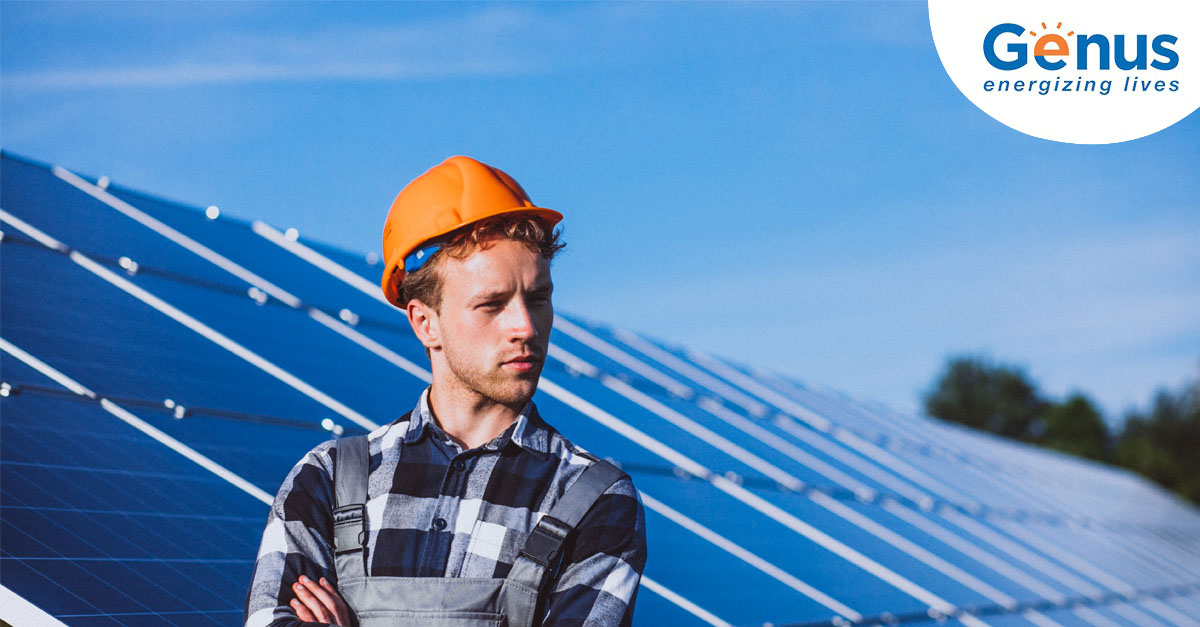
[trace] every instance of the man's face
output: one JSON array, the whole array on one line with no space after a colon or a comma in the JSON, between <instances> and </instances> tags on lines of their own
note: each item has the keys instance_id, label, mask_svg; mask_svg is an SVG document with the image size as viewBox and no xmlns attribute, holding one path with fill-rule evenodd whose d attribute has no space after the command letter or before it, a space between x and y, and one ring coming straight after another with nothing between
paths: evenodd
<instances>
[{"instance_id":1,"label":"man's face","mask_svg":"<svg viewBox=\"0 0 1200 627\"><path fill-rule=\"evenodd\" d=\"M508 239L489 240L465 259L444 258L438 270L442 281L442 303L437 316L443 354L459 392L466 392L509 406L523 406L534 394L545 359L553 317L551 294L553 288L548 261L522 244Z\"/></svg>"}]
</instances>

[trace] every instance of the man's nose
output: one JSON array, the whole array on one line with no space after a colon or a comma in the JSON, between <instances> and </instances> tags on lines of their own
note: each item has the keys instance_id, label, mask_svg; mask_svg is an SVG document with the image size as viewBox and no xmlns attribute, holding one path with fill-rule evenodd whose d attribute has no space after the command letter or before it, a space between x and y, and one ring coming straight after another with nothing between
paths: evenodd
<instances>
[{"instance_id":1,"label":"man's nose","mask_svg":"<svg viewBox=\"0 0 1200 627\"><path fill-rule=\"evenodd\" d=\"M527 340L536 337L538 333L529 308L521 297L517 296L512 299L506 309L506 325L509 335L515 339Z\"/></svg>"}]
</instances>

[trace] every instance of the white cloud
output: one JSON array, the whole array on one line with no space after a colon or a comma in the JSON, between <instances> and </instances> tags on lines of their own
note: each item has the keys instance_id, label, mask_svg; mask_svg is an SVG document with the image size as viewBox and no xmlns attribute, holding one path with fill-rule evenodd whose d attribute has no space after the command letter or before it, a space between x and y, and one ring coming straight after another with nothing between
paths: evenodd
<instances>
[{"instance_id":1,"label":"white cloud","mask_svg":"<svg viewBox=\"0 0 1200 627\"><path fill-rule=\"evenodd\" d=\"M420 63L414 62L367 62L361 61L339 62L306 61L297 63L221 62L217 63L187 62L150 67L128 67L93 70L60 70L11 75L6 80L6 88L19 90L80 89L103 87L169 87L280 81L298 82L328 80L397 80L454 76L477 76L519 72L523 67L501 62Z\"/></svg>"},{"instance_id":2,"label":"white cloud","mask_svg":"<svg viewBox=\"0 0 1200 627\"><path fill-rule=\"evenodd\" d=\"M551 16L532 7L495 6L456 17L400 24L329 26L314 31L285 33L242 30L199 34L194 40L176 42L173 49L144 51L126 63L107 66L7 70L3 83L7 91L59 90L130 87L170 87L271 82L354 81L392 81L435 78L495 76L534 73L601 59L615 50L594 43L606 37L585 37L587 31L622 32L620 25L637 15L624 8L599 6Z\"/></svg>"}]
</instances>

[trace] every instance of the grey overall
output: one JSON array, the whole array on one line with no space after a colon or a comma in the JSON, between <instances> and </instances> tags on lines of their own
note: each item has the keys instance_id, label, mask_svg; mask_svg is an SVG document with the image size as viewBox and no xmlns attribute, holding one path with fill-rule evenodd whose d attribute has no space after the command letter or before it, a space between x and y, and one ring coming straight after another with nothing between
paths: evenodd
<instances>
[{"instance_id":1,"label":"grey overall","mask_svg":"<svg viewBox=\"0 0 1200 627\"><path fill-rule=\"evenodd\" d=\"M337 587L361 627L533 627L540 591L561 564L563 543L598 498L624 474L618 468L603 460L591 464L542 518L528 537L507 578L405 577L370 576L365 558L367 538L365 508L369 458L366 436L355 436L338 441L334 476L335 492L334 535Z\"/></svg>"}]
</instances>

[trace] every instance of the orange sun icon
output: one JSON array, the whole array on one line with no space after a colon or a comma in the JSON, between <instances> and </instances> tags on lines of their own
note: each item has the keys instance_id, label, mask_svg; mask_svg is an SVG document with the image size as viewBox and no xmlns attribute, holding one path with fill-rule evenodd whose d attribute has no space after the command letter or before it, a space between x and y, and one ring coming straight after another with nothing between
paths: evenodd
<instances>
[{"instance_id":1,"label":"orange sun icon","mask_svg":"<svg viewBox=\"0 0 1200 627\"><path fill-rule=\"evenodd\" d=\"M1046 33L1037 39L1034 48L1034 55L1039 57L1052 56L1065 56L1069 55L1069 46L1065 37L1057 33ZM1062 28L1062 22L1058 22L1056 26L1056 31ZM1041 24L1044 32L1048 27L1044 21ZM1067 37L1074 35L1074 31L1071 31L1066 34ZM1037 33L1031 30L1029 34L1036 37Z\"/></svg>"}]
</instances>

